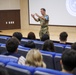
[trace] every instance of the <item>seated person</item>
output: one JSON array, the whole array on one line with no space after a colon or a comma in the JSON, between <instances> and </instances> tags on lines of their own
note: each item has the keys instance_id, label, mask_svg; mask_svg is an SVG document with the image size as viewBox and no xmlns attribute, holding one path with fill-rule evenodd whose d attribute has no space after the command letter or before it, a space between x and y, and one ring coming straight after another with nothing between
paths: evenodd
<instances>
[{"instance_id":1,"label":"seated person","mask_svg":"<svg viewBox=\"0 0 76 75\"><path fill-rule=\"evenodd\" d=\"M14 32L12 36L12 37L16 37L19 41L20 43L23 36L20 32Z\"/></svg>"},{"instance_id":2,"label":"seated person","mask_svg":"<svg viewBox=\"0 0 76 75\"><path fill-rule=\"evenodd\" d=\"M4 53L3 55L16 57L19 58L21 55L16 52L18 52L18 48L17 50L19 43L19 42L17 38L13 37L14 38L9 39L6 44L6 48L8 52Z\"/></svg>"},{"instance_id":3,"label":"seated person","mask_svg":"<svg viewBox=\"0 0 76 75\"><path fill-rule=\"evenodd\" d=\"M36 40L36 37L34 33L33 32L29 32L27 38L27 39Z\"/></svg>"},{"instance_id":4,"label":"seated person","mask_svg":"<svg viewBox=\"0 0 76 75\"><path fill-rule=\"evenodd\" d=\"M43 63L43 58L40 52L38 51L40 50L32 49L27 53L26 58L25 60L23 57L20 58L18 64L30 66L37 67L42 67L46 68L46 66L44 62Z\"/></svg>"},{"instance_id":5,"label":"seated person","mask_svg":"<svg viewBox=\"0 0 76 75\"><path fill-rule=\"evenodd\" d=\"M30 48L35 48L35 43L33 41L29 41L23 46Z\"/></svg>"},{"instance_id":6,"label":"seated person","mask_svg":"<svg viewBox=\"0 0 76 75\"><path fill-rule=\"evenodd\" d=\"M50 39L48 34L44 34L41 38L41 41L45 41Z\"/></svg>"},{"instance_id":7,"label":"seated person","mask_svg":"<svg viewBox=\"0 0 76 75\"><path fill-rule=\"evenodd\" d=\"M43 45L42 50L47 51L55 52L55 50L53 42L50 40L46 40Z\"/></svg>"},{"instance_id":8,"label":"seated person","mask_svg":"<svg viewBox=\"0 0 76 75\"><path fill-rule=\"evenodd\" d=\"M59 40L60 38L60 43L65 44L66 44L68 35L66 32L61 32L60 35Z\"/></svg>"},{"instance_id":9,"label":"seated person","mask_svg":"<svg viewBox=\"0 0 76 75\"><path fill-rule=\"evenodd\" d=\"M71 45L71 49L76 50L76 42Z\"/></svg>"},{"instance_id":10,"label":"seated person","mask_svg":"<svg viewBox=\"0 0 76 75\"><path fill-rule=\"evenodd\" d=\"M72 74L74 69L76 66L76 51L72 50L65 50L62 55L61 61L60 61L62 68L62 72L71 73Z\"/></svg>"}]
</instances>

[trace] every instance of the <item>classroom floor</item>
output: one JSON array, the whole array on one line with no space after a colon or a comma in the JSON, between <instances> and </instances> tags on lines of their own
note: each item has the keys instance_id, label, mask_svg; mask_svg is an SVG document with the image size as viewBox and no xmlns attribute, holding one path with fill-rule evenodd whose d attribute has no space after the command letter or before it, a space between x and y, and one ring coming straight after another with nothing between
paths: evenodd
<instances>
[{"instance_id":1,"label":"classroom floor","mask_svg":"<svg viewBox=\"0 0 76 75\"><path fill-rule=\"evenodd\" d=\"M18 29L14 29L12 30L2 30L2 32L0 32L0 34L7 35L11 35L15 32L21 32L23 35L23 37L27 37L27 35L30 31L34 32L37 38L39 38L39 31L35 30L26 30ZM76 42L76 37L75 32L68 32L69 37L68 38L68 42L73 42L71 43ZM50 35L51 40L59 41L59 36L60 32L51 32Z\"/></svg>"}]
</instances>

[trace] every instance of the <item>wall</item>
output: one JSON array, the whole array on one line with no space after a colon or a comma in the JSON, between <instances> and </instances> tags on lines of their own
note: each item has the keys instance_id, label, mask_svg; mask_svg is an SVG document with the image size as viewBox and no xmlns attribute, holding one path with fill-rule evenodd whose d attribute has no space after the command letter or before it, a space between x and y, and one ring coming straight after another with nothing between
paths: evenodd
<instances>
[{"instance_id":1,"label":"wall","mask_svg":"<svg viewBox=\"0 0 76 75\"><path fill-rule=\"evenodd\" d=\"M28 14L28 0L20 0L20 4L21 8L20 6L21 10L21 28L23 29L27 29L30 30L28 29L37 30L39 31L40 30L40 26L34 25L29 25ZM71 33L76 32L76 27L64 27L60 26L62 27L58 26L49 26L50 33L51 32L61 32L62 31L73 32Z\"/></svg>"},{"instance_id":2,"label":"wall","mask_svg":"<svg viewBox=\"0 0 76 75\"><path fill-rule=\"evenodd\" d=\"M20 24L20 0L0 0L0 30L4 30L13 29L19 29L21 25Z\"/></svg>"},{"instance_id":3,"label":"wall","mask_svg":"<svg viewBox=\"0 0 76 75\"><path fill-rule=\"evenodd\" d=\"M13 10L20 9L20 0L0 0L0 10Z\"/></svg>"}]
</instances>

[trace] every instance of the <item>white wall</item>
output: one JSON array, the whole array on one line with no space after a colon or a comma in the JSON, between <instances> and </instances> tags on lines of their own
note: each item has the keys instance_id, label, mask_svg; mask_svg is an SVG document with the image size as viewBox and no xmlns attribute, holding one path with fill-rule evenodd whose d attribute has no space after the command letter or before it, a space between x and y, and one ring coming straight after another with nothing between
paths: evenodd
<instances>
[{"instance_id":1,"label":"white wall","mask_svg":"<svg viewBox=\"0 0 76 75\"><path fill-rule=\"evenodd\" d=\"M20 0L0 0L0 10L9 10L20 9Z\"/></svg>"},{"instance_id":2,"label":"white wall","mask_svg":"<svg viewBox=\"0 0 76 75\"><path fill-rule=\"evenodd\" d=\"M49 24L52 25L65 25L72 26L76 26L76 16L70 15L67 10L66 3L67 0L33 0L29 0L29 10L30 14L32 14L36 13L40 14L40 8L45 8L47 11L48 16L49 14L50 19ZM71 7L73 7L74 5L74 11L76 12L75 6L76 7L76 1L75 3L76 0L69 0L67 1L71 1L71 5L72 3ZM39 24L33 20L31 16L30 17L30 24ZM68 2L68 4L69 4L69 3Z\"/></svg>"}]
</instances>

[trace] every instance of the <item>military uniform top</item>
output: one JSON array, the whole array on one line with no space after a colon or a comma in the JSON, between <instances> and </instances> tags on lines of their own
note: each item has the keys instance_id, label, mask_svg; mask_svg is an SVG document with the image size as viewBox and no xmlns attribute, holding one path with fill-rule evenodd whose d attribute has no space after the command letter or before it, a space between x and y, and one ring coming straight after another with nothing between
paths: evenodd
<instances>
[{"instance_id":1,"label":"military uniform top","mask_svg":"<svg viewBox=\"0 0 76 75\"><path fill-rule=\"evenodd\" d=\"M47 15L44 16L45 20L41 19L43 18L38 18L38 21L40 21L41 27L41 29L44 28L48 27L49 20L49 16Z\"/></svg>"}]
</instances>

